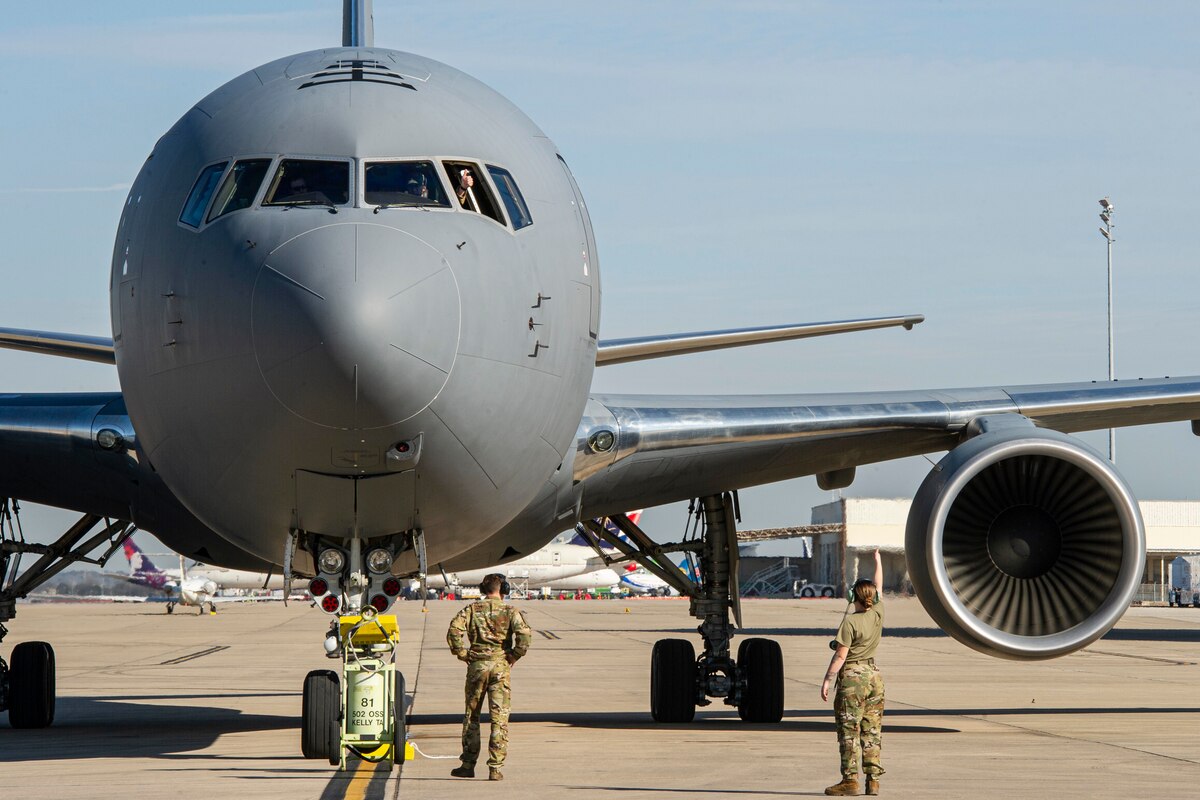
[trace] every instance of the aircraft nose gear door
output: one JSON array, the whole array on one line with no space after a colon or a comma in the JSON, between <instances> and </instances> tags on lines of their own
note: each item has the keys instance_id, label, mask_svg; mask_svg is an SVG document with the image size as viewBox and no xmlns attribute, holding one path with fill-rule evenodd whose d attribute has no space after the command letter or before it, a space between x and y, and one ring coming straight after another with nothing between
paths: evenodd
<instances>
[{"instance_id":1,"label":"aircraft nose gear door","mask_svg":"<svg viewBox=\"0 0 1200 800\"><path fill-rule=\"evenodd\" d=\"M601 519L585 521L587 539L608 564L631 558L691 599L690 613L701 621L702 652L697 659L692 641L681 639L662 639L654 645L651 661L651 710L654 721L676 723L693 721L696 705L708 705L712 696L738 708L740 718L748 722L778 722L782 719L784 694L782 651L777 642L759 637L742 640L735 661L729 649L735 626L742 627L737 577L738 554L734 502L730 493L701 497L692 528L682 542L658 545L624 514L608 518L626 539L609 530ZM669 560L672 553L686 553L699 559L699 575L689 577ZM623 558L611 558L599 544L620 550Z\"/></svg>"}]
</instances>

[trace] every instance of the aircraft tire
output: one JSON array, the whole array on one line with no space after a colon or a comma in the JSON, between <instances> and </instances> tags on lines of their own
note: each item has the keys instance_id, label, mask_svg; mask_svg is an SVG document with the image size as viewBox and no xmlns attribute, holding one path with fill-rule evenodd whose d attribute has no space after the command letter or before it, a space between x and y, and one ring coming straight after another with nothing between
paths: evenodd
<instances>
[{"instance_id":1,"label":"aircraft tire","mask_svg":"<svg viewBox=\"0 0 1200 800\"><path fill-rule=\"evenodd\" d=\"M52 724L55 713L56 680L55 675L55 655L53 649L48 643L37 641L19 643L13 649L10 669L9 718L12 728L27 729L45 728Z\"/></svg>"},{"instance_id":2,"label":"aircraft tire","mask_svg":"<svg viewBox=\"0 0 1200 800\"><path fill-rule=\"evenodd\" d=\"M395 674L394 707L393 769L396 763L401 763L405 760L406 752L407 726L407 717L405 707L405 679L403 674L397 670Z\"/></svg>"},{"instance_id":3,"label":"aircraft tire","mask_svg":"<svg viewBox=\"0 0 1200 800\"><path fill-rule=\"evenodd\" d=\"M303 757L312 759L327 758L335 759L331 763L338 763L337 745L340 740L339 722L341 701L339 679L336 673L330 670L313 670L306 676L303 686L301 745Z\"/></svg>"},{"instance_id":4,"label":"aircraft tire","mask_svg":"<svg viewBox=\"0 0 1200 800\"><path fill-rule=\"evenodd\" d=\"M696 696L696 660L694 647L690 641L679 639L664 639L656 642L652 650L651 667L651 710L654 721L662 723L686 723L694 720Z\"/></svg>"},{"instance_id":5,"label":"aircraft tire","mask_svg":"<svg viewBox=\"0 0 1200 800\"><path fill-rule=\"evenodd\" d=\"M745 678L746 684L738 708L739 715L743 721L754 723L778 723L782 719L784 707L784 676L782 650L777 641L763 638L750 638L742 641L739 646L737 660L740 672Z\"/></svg>"}]
</instances>

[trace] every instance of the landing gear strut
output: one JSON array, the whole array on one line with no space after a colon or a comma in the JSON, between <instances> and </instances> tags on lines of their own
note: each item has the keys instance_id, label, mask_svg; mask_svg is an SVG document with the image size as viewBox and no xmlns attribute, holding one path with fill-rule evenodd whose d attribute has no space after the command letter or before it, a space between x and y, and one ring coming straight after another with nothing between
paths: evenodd
<instances>
[{"instance_id":1,"label":"landing gear strut","mask_svg":"<svg viewBox=\"0 0 1200 800\"><path fill-rule=\"evenodd\" d=\"M758 723L778 722L782 719L784 698L782 652L776 641L759 638L743 639L734 660L730 649L735 627L741 627L740 601L737 583L737 547L735 501L731 493L701 497L694 524L680 543L657 545L624 514L608 517L615 530L597 520L586 520L584 535L608 563L631 558L690 598L690 614L702 621L698 629L703 645L699 658L689 640L669 639L655 643L651 661L651 710L654 721L670 723L692 722L696 705L709 705L709 698L722 698L725 704L737 707L741 720ZM697 580L693 581L670 562L669 554L686 553L700 561ZM612 558L602 550L601 543L621 551L623 558Z\"/></svg>"},{"instance_id":2,"label":"landing gear strut","mask_svg":"<svg viewBox=\"0 0 1200 800\"><path fill-rule=\"evenodd\" d=\"M0 503L0 642L8 632L3 624L16 616L16 599L23 598L71 564L83 562L102 566L135 529L129 522L104 520L104 526L100 531L84 539L103 519L97 515L85 514L53 543L48 545L26 542L20 523L20 509L17 500L2 499ZM10 663L0 657L0 711L8 710L10 724L15 728L44 728L52 724L55 712L56 677L54 649L44 641L21 642L13 649ZM20 568L21 557L26 553L40 556L34 564L22 572ZM90 558L87 554L102 545L107 545L99 558Z\"/></svg>"}]
</instances>

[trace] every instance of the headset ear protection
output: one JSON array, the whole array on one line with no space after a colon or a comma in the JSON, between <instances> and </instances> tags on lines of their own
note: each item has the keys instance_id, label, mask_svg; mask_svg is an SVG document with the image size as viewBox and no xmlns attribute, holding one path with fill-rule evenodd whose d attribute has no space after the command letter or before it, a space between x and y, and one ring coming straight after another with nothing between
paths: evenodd
<instances>
[{"instance_id":1,"label":"headset ear protection","mask_svg":"<svg viewBox=\"0 0 1200 800\"><path fill-rule=\"evenodd\" d=\"M510 593L511 589L510 585L505 577L498 573L492 574L501 578L501 583L499 589L501 596L506 596ZM481 593L485 592L484 591L482 582L479 587ZM492 577L491 575L484 577Z\"/></svg>"}]
</instances>

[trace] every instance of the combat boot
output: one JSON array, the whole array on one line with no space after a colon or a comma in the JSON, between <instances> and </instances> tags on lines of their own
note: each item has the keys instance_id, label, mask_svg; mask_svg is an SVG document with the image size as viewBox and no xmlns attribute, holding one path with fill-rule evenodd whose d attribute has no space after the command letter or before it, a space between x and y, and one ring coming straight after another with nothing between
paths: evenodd
<instances>
[{"instance_id":1,"label":"combat boot","mask_svg":"<svg viewBox=\"0 0 1200 800\"><path fill-rule=\"evenodd\" d=\"M866 777L866 789L865 794L869 796L875 796L879 795L879 784L878 777L872 775Z\"/></svg>"},{"instance_id":2,"label":"combat boot","mask_svg":"<svg viewBox=\"0 0 1200 800\"><path fill-rule=\"evenodd\" d=\"M857 778L843 778L838 784L828 787L824 791L824 795L835 796L858 796L859 784Z\"/></svg>"},{"instance_id":3,"label":"combat boot","mask_svg":"<svg viewBox=\"0 0 1200 800\"><path fill-rule=\"evenodd\" d=\"M489 773L489 781L501 781L505 778L499 768L490 768Z\"/></svg>"},{"instance_id":4,"label":"combat boot","mask_svg":"<svg viewBox=\"0 0 1200 800\"><path fill-rule=\"evenodd\" d=\"M465 778L475 778L475 771L473 765L469 766L465 764L451 770L450 774L454 777Z\"/></svg>"}]
</instances>

